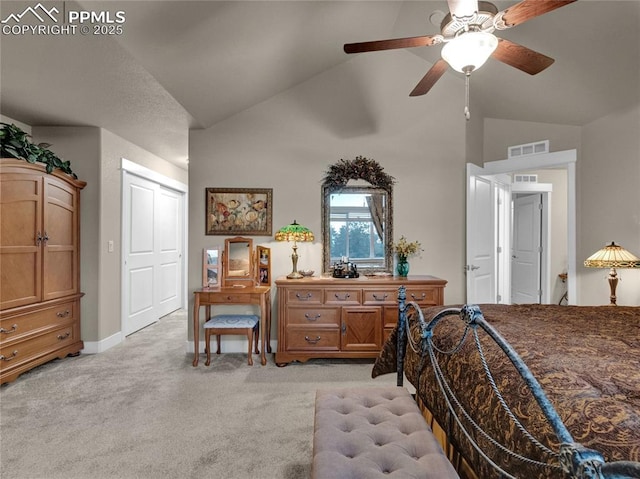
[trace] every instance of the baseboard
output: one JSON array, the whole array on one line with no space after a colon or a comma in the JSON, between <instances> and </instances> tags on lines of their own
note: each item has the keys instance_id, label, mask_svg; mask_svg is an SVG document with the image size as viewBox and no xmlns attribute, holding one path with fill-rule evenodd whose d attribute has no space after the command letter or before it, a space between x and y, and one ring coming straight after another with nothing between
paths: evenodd
<instances>
[{"instance_id":1,"label":"baseboard","mask_svg":"<svg viewBox=\"0 0 640 479\"><path fill-rule=\"evenodd\" d=\"M221 353L247 353L247 342L246 338L224 337L221 342ZM187 340L185 349L187 354L194 354L194 342ZM205 341L199 341L199 353L204 355L205 347ZM277 341L271 340L271 351L277 351ZM212 351L215 351L217 347L215 339L212 339L211 343Z\"/></svg>"},{"instance_id":2,"label":"baseboard","mask_svg":"<svg viewBox=\"0 0 640 479\"><path fill-rule=\"evenodd\" d=\"M84 341L84 349L80 351L83 354L97 354L105 351L119 344L124 340L124 336L122 332L118 332L109 337L99 341Z\"/></svg>"}]
</instances>

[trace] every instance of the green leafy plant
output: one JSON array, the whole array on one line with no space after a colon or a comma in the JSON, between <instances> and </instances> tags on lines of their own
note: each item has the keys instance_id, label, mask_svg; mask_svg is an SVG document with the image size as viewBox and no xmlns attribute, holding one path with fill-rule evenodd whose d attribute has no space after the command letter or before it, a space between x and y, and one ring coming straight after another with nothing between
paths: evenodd
<instances>
[{"instance_id":1,"label":"green leafy plant","mask_svg":"<svg viewBox=\"0 0 640 479\"><path fill-rule=\"evenodd\" d=\"M65 173L77 178L76 174L71 170L69 161L64 161L55 155L52 151L48 149L51 145L46 143L34 144L29 140L30 135L18 127L14 124L0 123L0 157L9 157L24 160L30 163L44 163L47 173L52 173L54 169L59 169Z\"/></svg>"},{"instance_id":2,"label":"green leafy plant","mask_svg":"<svg viewBox=\"0 0 640 479\"><path fill-rule=\"evenodd\" d=\"M331 165L325 175L323 183L333 190L338 190L346 185L349 180L364 180L376 187L391 192L395 179L383 171L383 167L378 164L375 160L366 158L362 156L358 156L353 160L349 160L341 159L338 163Z\"/></svg>"}]
</instances>

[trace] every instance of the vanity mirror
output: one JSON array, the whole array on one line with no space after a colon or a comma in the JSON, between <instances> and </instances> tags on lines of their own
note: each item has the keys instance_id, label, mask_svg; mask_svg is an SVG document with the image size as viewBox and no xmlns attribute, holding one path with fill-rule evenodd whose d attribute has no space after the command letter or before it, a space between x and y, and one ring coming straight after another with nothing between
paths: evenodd
<instances>
[{"instance_id":1,"label":"vanity mirror","mask_svg":"<svg viewBox=\"0 0 640 479\"><path fill-rule=\"evenodd\" d=\"M249 238L239 237L225 239L223 282L223 286L244 286L248 287L252 286L255 280L254 275L253 241Z\"/></svg>"},{"instance_id":2,"label":"vanity mirror","mask_svg":"<svg viewBox=\"0 0 640 479\"><path fill-rule=\"evenodd\" d=\"M336 264L347 261L351 266L355 265L360 274L391 273L393 268L392 235L393 223L392 194L393 178L385 173L377 162L361 157L351 161L343 160L332 166L326 174L322 189L322 219L323 269L325 273L332 272ZM358 184L348 184L350 180L357 180Z\"/></svg>"},{"instance_id":3,"label":"vanity mirror","mask_svg":"<svg viewBox=\"0 0 640 479\"><path fill-rule=\"evenodd\" d=\"M202 288L216 288L220 286L219 280L220 262L220 247L212 247L203 249L203 271Z\"/></svg>"}]
</instances>

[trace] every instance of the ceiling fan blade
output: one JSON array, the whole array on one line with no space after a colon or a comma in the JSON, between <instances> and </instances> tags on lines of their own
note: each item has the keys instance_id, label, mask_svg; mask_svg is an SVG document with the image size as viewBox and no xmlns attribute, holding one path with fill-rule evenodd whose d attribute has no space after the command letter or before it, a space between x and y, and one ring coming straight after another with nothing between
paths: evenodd
<instances>
[{"instance_id":1,"label":"ceiling fan blade","mask_svg":"<svg viewBox=\"0 0 640 479\"><path fill-rule=\"evenodd\" d=\"M572 3L577 0L524 0L499 13L498 15L502 14L502 19L505 28L509 28L527 21L531 19Z\"/></svg>"},{"instance_id":2,"label":"ceiling fan blade","mask_svg":"<svg viewBox=\"0 0 640 479\"><path fill-rule=\"evenodd\" d=\"M469 17L478 11L478 4L477 0L448 0L448 4L451 15L458 18Z\"/></svg>"},{"instance_id":3,"label":"ceiling fan blade","mask_svg":"<svg viewBox=\"0 0 640 479\"><path fill-rule=\"evenodd\" d=\"M397 49L424 46L432 46L442 42L442 35L425 35L427 36L422 36L403 38L383 40L345 44L344 49L345 53L358 53L393 49Z\"/></svg>"},{"instance_id":4,"label":"ceiling fan blade","mask_svg":"<svg viewBox=\"0 0 640 479\"><path fill-rule=\"evenodd\" d=\"M416 86L410 94L410 96L418 96L426 94L440 78L444 74L448 67L448 63L444 59L439 59L432 67Z\"/></svg>"},{"instance_id":5,"label":"ceiling fan blade","mask_svg":"<svg viewBox=\"0 0 640 479\"><path fill-rule=\"evenodd\" d=\"M523 46L502 38L498 38L498 46L492 55L493 58L527 73L533 75L539 73L554 63L554 59Z\"/></svg>"}]
</instances>

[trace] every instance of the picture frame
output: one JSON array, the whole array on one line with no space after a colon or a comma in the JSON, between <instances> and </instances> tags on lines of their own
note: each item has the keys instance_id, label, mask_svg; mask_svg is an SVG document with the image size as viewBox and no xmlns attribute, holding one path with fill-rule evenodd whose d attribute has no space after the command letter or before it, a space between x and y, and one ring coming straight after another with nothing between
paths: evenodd
<instances>
[{"instance_id":1,"label":"picture frame","mask_svg":"<svg viewBox=\"0 0 640 479\"><path fill-rule=\"evenodd\" d=\"M257 279L258 285L271 285L271 255L270 248L263 246L258 245L256 248L256 263Z\"/></svg>"},{"instance_id":2,"label":"picture frame","mask_svg":"<svg viewBox=\"0 0 640 479\"><path fill-rule=\"evenodd\" d=\"M221 275L220 273L222 261L220 247L216 246L217 247L203 248L203 268L202 287L205 289L215 289L220 287L221 283Z\"/></svg>"},{"instance_id":3,"label":"picture frame","mask_svg":"<svg viewBox=\"0 0 640 479\"><path fill-rule=\"evenodd\" d=\"M205 235L241 235L272 236L272 188L206 188L206 202Z\"/></svg>"}]
</instances>

